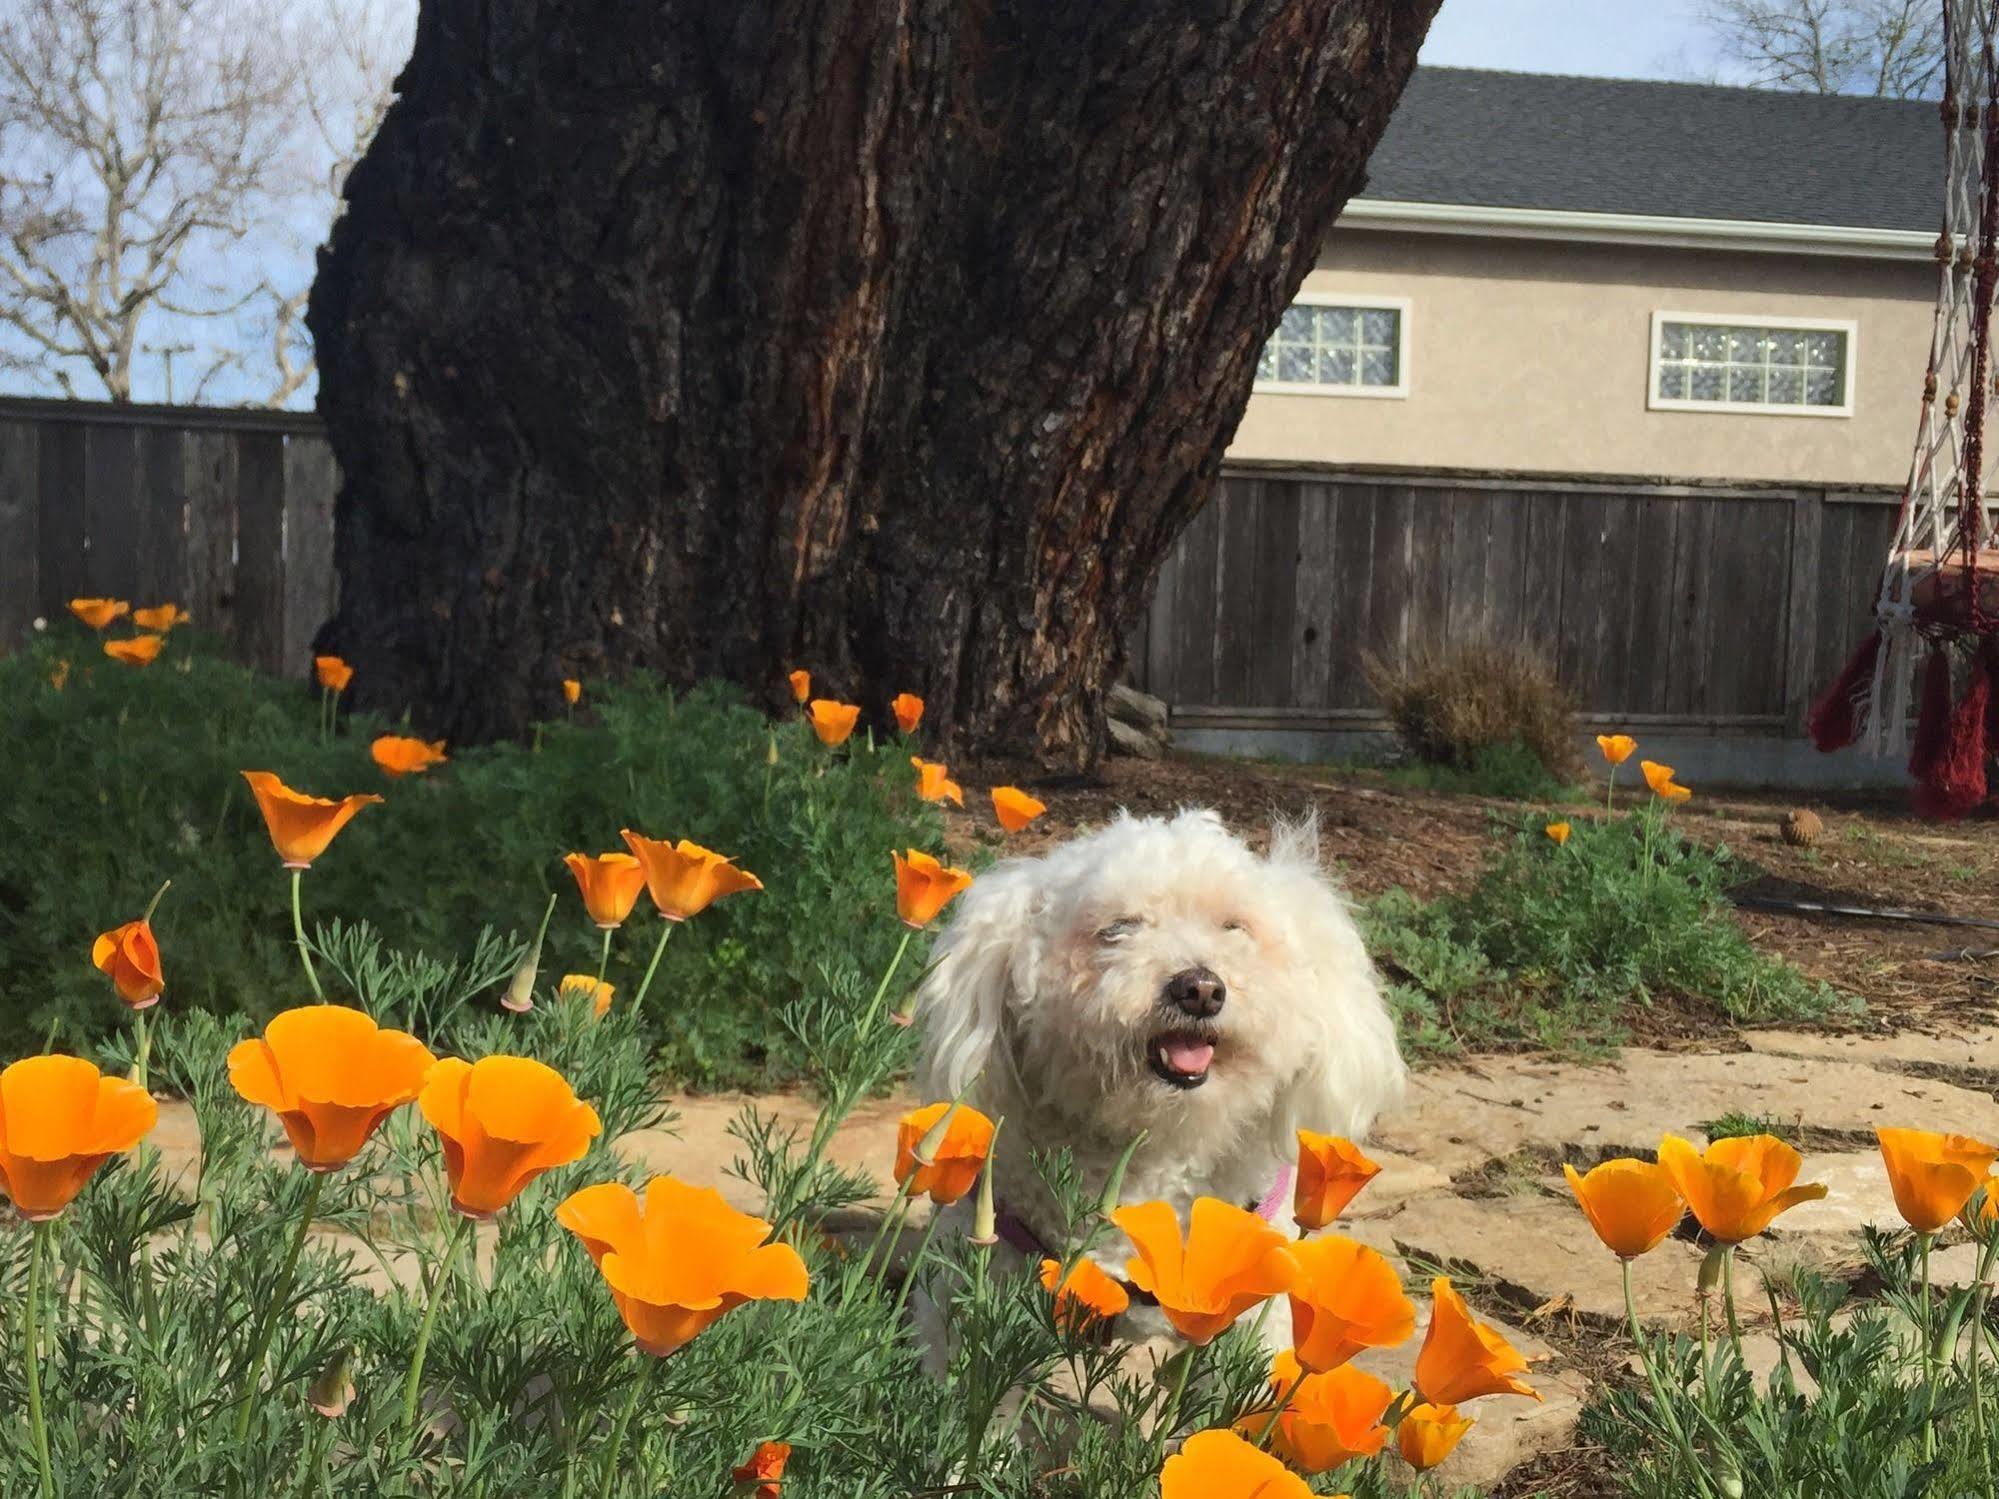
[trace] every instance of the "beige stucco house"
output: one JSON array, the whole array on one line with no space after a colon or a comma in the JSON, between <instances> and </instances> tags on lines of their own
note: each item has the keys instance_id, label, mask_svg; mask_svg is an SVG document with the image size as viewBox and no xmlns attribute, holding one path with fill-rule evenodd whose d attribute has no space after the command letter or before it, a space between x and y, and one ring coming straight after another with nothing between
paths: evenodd
<instances>
[{"instance_id":1,"label":"beige stucco house","mask_svg":"<svg viewBox=\"0 0 1999 1499\"><path fill-rule=\"evenodd\" d=\"M1939 133L1934 105L1701 86L1423 68L1417 73L1370 167L1370 183L1344 213L1277 338L1230 453L1243 459L1718 480L1898 484L1906 477L1938 283L1932 251L1940 215Z\"/></svg>"},{"instance_id":2,"label":"beige stucco house","mask_svg":"<svg viewBox=\"0 0 1999 1499\"><path fill-rule=\"evenodd\" d=\"M1899 765L1816 755L1802 730L1809 705L1866 629L1913 446L1939 276L1934 256L1942 205L1942 130L1934 104L1458 69L1419 69L1352 200L1267 348L1216 497L1175 545L1136 640L1134 676L1169 702L1180 741L1196 748L1325 757L1375 742L1384 726L1363 665L1440 637L1526 643L1553 660L1591 728L1627 728L1696 781L1850 784L1898 780Z\"/></svg>"}]
</instances>

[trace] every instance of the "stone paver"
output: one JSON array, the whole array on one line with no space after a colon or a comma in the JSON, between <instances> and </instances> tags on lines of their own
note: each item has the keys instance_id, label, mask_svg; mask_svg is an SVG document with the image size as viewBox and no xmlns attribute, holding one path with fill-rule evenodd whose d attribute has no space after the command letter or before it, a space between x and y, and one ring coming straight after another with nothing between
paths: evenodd
<instances>
[{"instance_id":1,"label":"stone paver","mask_svg":"<svg viewBox=\"0 0 1999 1499\"><path fill-rule=\"evenodd\" d=\"M1632 1048L1608 1066L1579 1066L1532 1058L1498 1058L1425 1072L1413 1077L1406 1106L1379 1122L1373 1138L1385 1149L1416 1157L1453 1176L1532 1146L1592 1159L1611 1154L1650 1155L1663 1133L1697 1134L1701 1123L1737 1110L1843 1131L1870 1131L1881 1125L1939 1128L1999 1139L1999 1101L1985 1093L1840 1060L1794 1058L1761 1053L1674 1053Z\"/></svg>"},{"instance_id":2,"label":"stone paver","mask_svg":"<svg viewBox=\"0 0 1999 1499\"><path fill-rule=\"evenodd\" d=\"M1598 1241L1564 1187L1564 1197L1537 1196L1467 1199L1441 1195L1409 1202L1398 1214L1375 1225L1405 1253L1430 1262L1462 1262L1475 1266L1482 1275L1505 1286L1511 1295L1538 1305L1565 1296L1580 1314L1622 1323L1626 1316L1619 1261ZM1687 1325L1691 1320L1702 1252L1690 1243L1669 1239L1633 1264L1633 1289L1640 1316L1648 1322Z\"/></svg>"},{"instance_id":3,"label":"stone paver","mask_svg":"<svg viewBox=\"0 0 1999 1499\"><path fill-rule=\"evenodd\" d=\"M1904 1032L1885 1035L1764 1030L1743 1032L1742 1039L1753 1051L1798 1058L1847 1060L1888 1067L1914 1064L1971 1068L1999 1075L1999 1026L1974 1026L1938 1034Z\"/></svg>"}]
</instances>

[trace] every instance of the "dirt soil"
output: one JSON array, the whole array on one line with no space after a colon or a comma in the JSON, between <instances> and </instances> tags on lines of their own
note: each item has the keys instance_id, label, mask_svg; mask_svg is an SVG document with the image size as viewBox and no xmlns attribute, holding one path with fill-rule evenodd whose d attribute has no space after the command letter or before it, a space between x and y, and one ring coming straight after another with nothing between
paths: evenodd
<instances>
[{"instance_id":1,"label":"dirt soil","mask_svg":"<svg viewBox=\"0 0 1999 1499\"><path fill-rule=\"evenodd\" d=\"M1030 854L1127 809L1138 814L1167 814L1181 807L1212 807L1254 843L1266 838L1271 819L1317 809L1326 861L1358 898L1399 886L1424 899L1468 885L1504 832L1494 818L1515 818L1530 805L1402 786L1382 772L1182 755L1159 761L1111 759L1096 777L1046 778L1016 764L986 763L962 766L968 813L948 809L952 841L961 849L995 838L986 794L994 784L1020 784L1047 802L1050 811L1007 847ZM1893 795L1837 795L1702 792L1674 816L1689 837L1726 846L1759 873L1738 892L1745 898L1920 912L1999 922L1999 821L1987 816L1950 824L1923 821ZM1999 928L1776 911L1746 906L1737 915L1755 943L1866 1002L1869 1029L1922 1028L1999 1014ZM1813 848L1790 847L1779 834L1783 817L1798 807L1815 811L1825 828ZM1596 814L1594 806L1566 804L1552 810L1568 820ZM1635 796L1619 793L1619 806L1635 804Z\"/></svg>"}]
</instances>

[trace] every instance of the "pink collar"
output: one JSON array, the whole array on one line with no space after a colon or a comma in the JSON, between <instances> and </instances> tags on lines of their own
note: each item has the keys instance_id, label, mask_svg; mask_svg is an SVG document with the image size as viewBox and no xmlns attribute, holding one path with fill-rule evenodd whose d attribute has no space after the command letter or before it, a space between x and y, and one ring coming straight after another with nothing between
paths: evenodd
<instances>
[{"instance_id":1,"label":"pink collar","mask_svg":"<svg viewBox=\"0 0 1999 1499\"><path fill-rule=\"evenodd\" d=\"M1281 1168L1270 1190L1256 1205L1254 1210L1258 1216L1267 1221L1274 1222L1291 1195L1295 1171L1293 1165L1286 1163Z\"/></svg>"}]
</instances>

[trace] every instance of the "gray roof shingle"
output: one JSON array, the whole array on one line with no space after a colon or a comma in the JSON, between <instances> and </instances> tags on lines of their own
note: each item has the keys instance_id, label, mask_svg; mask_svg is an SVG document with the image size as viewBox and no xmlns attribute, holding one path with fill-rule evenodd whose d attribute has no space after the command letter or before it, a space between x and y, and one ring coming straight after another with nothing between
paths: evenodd
<instances>
[{"instance_id":1,"label":"gray roof shingle","mask_svg":"<svg viewBox=\"0 0 1999 1499\"><path fill-rule=\"evenodd\" d=\"M1417 69L1370 164L1365 199L1929 231L1940 224L1944 142L1936 104L1705 85L1424 67Z\"/></svg>"}]
</instances>

